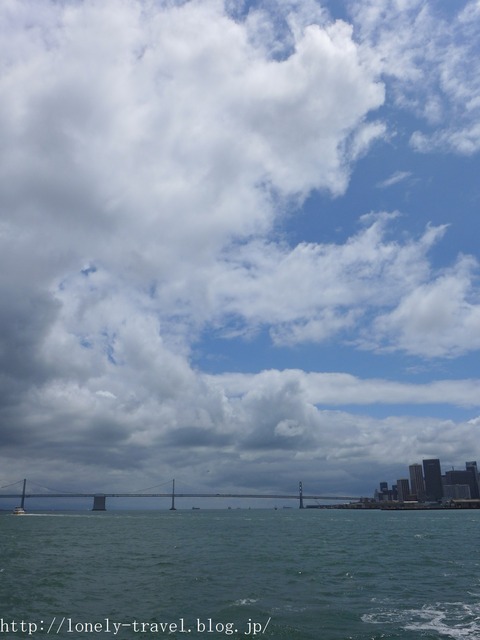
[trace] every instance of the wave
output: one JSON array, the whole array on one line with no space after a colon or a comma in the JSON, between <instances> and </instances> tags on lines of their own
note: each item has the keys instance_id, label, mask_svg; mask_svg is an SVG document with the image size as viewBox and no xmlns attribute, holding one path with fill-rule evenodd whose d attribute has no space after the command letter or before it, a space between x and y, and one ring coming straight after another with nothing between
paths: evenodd
<instances>
[{"instance_id":1,"label":"wave","mask_svg":"<svg viewBox=\"0 0 480 640\"><path fill-rule=\"evenodd\" d=\"M480 640L480 603L468 604L461 602L434 603L436 605L426 605L419 609L411 609L379 612L362 615L362 621L367 623L387 625L391 624L408 631L416 631L420 632L431 631L443 636L459 639Z\"/></svg>"}]
</instances>

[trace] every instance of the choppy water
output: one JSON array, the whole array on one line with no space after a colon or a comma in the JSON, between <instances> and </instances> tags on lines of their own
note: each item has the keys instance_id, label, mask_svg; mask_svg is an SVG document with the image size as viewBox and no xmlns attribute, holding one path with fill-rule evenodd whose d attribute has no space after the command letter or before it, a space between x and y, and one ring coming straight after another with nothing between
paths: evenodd
<instances>
[{"instance_id":1,"label":"choppy water","mask_svg":"<svg viewBox=\"0 0 480 640\"><path fill-rule=\"evenodd\" d=\"M252 635L289 640L465 638L480 639L480 611L479 540L480 512L357 512L337 510L240 510L81 513L16 516L0 515L0 639L55 636L66 639L111 638L244 638Z\"/></svg>"}]
</instances>

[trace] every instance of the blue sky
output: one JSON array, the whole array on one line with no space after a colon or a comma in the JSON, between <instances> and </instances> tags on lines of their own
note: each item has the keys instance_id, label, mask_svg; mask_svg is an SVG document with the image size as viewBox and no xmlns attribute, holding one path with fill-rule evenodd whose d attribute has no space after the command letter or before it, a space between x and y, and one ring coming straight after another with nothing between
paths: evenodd
<instances>
[{"instance_id":1,"label":"blue sky","mask_svg":"<svg viewBox=\"0 0 480 640\"><path fill-rule=\"evenodd\" d=\"M283 0L236 3L219 0L176 2L4 2L0 10L2 41L0 129L2 140L0 180L1 336L0 460L4 484L28 475L39 484L75 490L127 491L173 479L200 490L295 491L299 479L314 493L372 495L379 480L395 481L404 468L426 457L440 457L446 469L479 457L477 430L480 426L478 351L480 347L479 226L480 75L477 68L480 4L472 0L457 3L379 0L334 2Z\"/></svg>"}]
</instances>

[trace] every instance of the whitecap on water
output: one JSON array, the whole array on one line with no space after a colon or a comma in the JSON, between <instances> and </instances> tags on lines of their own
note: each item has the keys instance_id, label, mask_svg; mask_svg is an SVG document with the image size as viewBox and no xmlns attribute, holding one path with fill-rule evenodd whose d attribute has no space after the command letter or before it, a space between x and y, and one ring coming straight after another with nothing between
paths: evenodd
<instances>
[{"instance_id":1,"label":"whitecap on water","mask_svg":"<svg viewBox=\"0 0 480 640\"><path fill-rule=\"evenodd\" d=\"M470 604L459 602L451 603L437 603L433 605L427 605L419 609L412 609L376 612L362 615L362 621L370 624L394 625L405 630L422 632L432 631L442 636L459 639L480 640L480 603Z\"/></svg>"},{"instance_id":2,"label":"whitecap on water","mask_svg":"<svg viewBox=\"0 0 480 640\"><path fill-rule=\"evenodd\" d=\"M248 598L244 598L246 599L240 599L234 602L232 606L246 606L257 603L259 599Z\"/></svg>"}]
</instances>

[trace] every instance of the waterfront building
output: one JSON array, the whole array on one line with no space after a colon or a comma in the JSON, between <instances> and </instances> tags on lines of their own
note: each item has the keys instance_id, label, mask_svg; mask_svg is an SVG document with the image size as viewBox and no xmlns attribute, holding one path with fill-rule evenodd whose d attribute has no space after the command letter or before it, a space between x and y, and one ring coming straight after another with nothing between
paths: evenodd
<instances>
[{"instance_id":1,"label":"waterfront building","mask_svg":"<svg viewBox=\"0 0 480 640\"><path fill-rule=\"evenodd\" d=\"M441 501L443 494L442 479L440 463L440 459L424 459L423 463L426 497L427 501Z\"/></svg>"},{"instance_id":2,"label":"waterfront building","mask_svg":"<svg viewBox=\"0 0 480 640\"><path fill-rule=\"evenodd\" d=\"M463 499L468 500L472 499L470 488L468 485L453 485L455 493L459 497L455 499Z\"/></svg>"},{"instance_id":3,"label":"waterfront building","mask_svg":"<svg viewBox=\"0 0 480 640\"><path fill-rule=\"evenodd\" d=\"M420 502L424 502L426 497L425 485L423 475L423 469L421 464L416 463L409 466L410 483L411 487L411 493L416 496L416 499Z\"/></svg>"},{"instance_id":4,"label":"waterfront building","mask_svg":"<svg viewBox=\"0 0 480 640\"><path fill-rule=\"evenodd\" d=\"M468 500L471 498L470 489L469 485L465 484L445 484L443 488L444 490L444 498L449 499L454 499L456 500L461 499Z\"/></svg>"}]
</instances>

